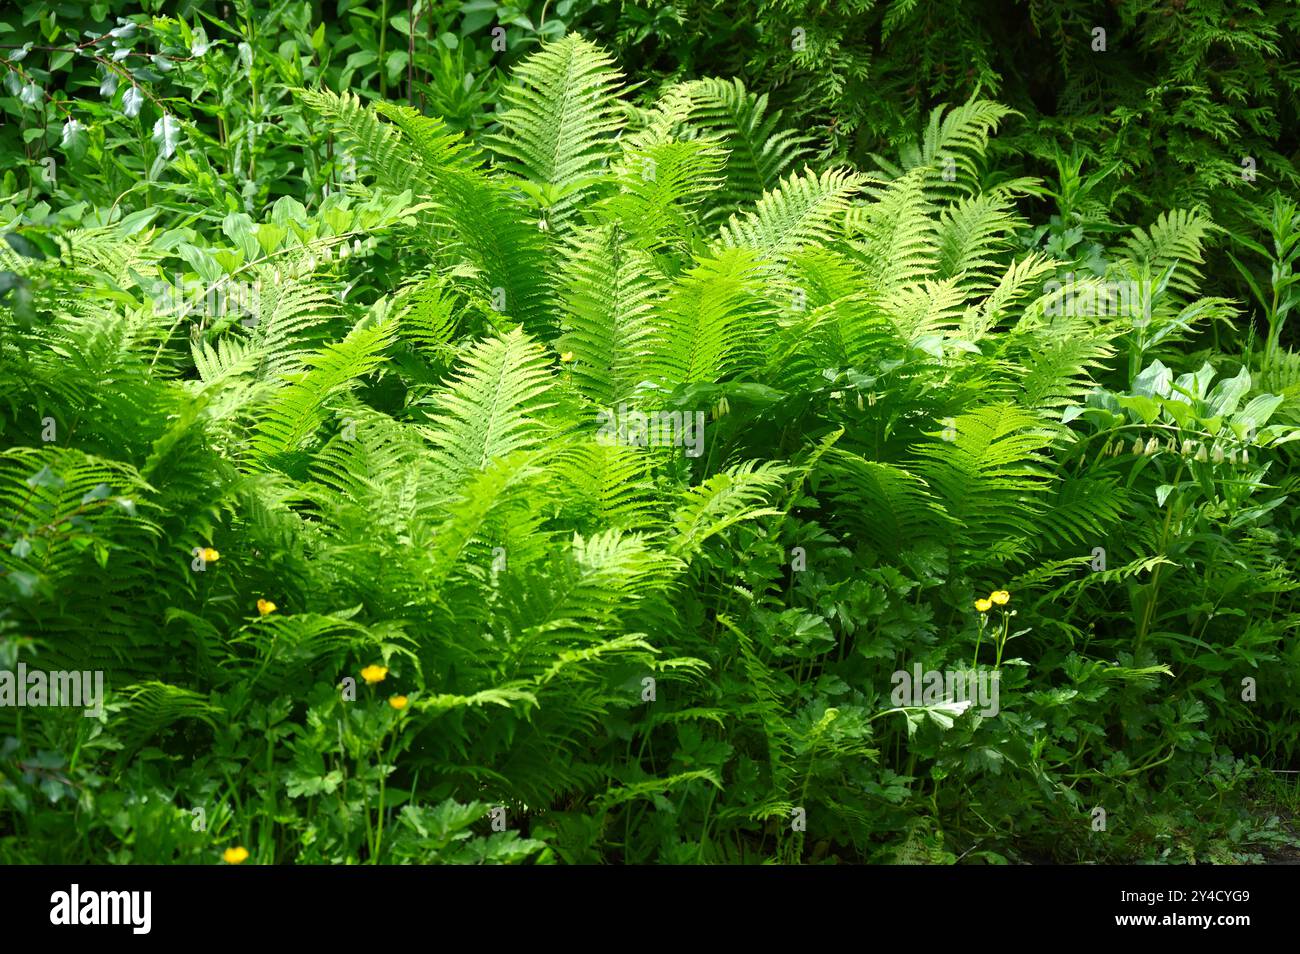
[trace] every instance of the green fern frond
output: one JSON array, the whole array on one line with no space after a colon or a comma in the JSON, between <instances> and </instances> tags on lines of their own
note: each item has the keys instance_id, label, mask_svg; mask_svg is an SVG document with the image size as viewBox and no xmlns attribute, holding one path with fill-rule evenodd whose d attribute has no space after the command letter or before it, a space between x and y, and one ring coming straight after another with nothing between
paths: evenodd
<instances>
[{"instance_id":1,"label":"green fern frond","mask_svg":"<svg viewBox=\"0 0 1300 954\"><path fill-rule=\"evenodd\" d=\"M893 182L880 193L876 202L853 210L854 229L861 234L852 244L860 258L866 279L873 287L886 290L916 283L933 274L936 268L934 225L930 217L931 204L926 195L924 177L915 171Z\"/></svg>"},{"instance_id":2,"label":"green fern frond","mask_svg":"<svg viewBox=\"0 0 1300 954\"><path fill-rule=\"evenodd\" d=\"M935 339L958 327L967 313L966 294L956 278L937 282L927 279L921 283L894 290L883 301L900 335L915 345L926 339Z\"/></svg>"},{"instance_id":3,"label":"green fern frond","mask_svg":"<svg viewBox=\"0 0 1300 954\"><path fill-rule=\"evenodd\" d=\"M1070 321L1048 333L1037 334L1027 344L1027 352L1015 357L1023 372L1018 378L1023 404L1029 408L1059 408L1079 402L1095 384L1092 374L1104 371L1115 350L1109 344L1110 335L1093 331L1082 321Z\"/></svg>"},{"instance_id":4,"label":"green fern frond","mask_svg":"<svg viewBox=\"0 0 1300 954\"><path fill-rule=\"evenodd\" d=\"M396 309L400 337L411 342L426 358L441 360L448 356L451 342L458 323L456 298L446 277L430 274L402 291L393 303Z\"/></svg>"},{"instance_id":5,"label":"green fern frond","mask_svg":"<svg viewBox=\"0 0 1300 954\"><path fill-rule=\"evenodd\" d=\"M1011 237L1018 224L1011 201L985 195L964 198L942 210L936 231L938 244L936 278L956 278L970 294L986 294L996 286L1005 252L1011 245Z\"/></svg>"},{"instance_id":6,"label":"green fern frond","mask_svg":"<svg viewBox=\"0 0 1300 954\"><path fill-rule=\"evenodd\" d=\"M1011 405L994 405L956 416L948 433L952 440L941 439L915 447L915 473L924 479L950 516L959 523L958 535L975 548L987 548L998 542L1013 542L1034 532L1034 521L1042 510L1042 501L1050 483L1045 452L1052 440L1034 413Z\"/></svg>"},{"instance_id":7,"label":"green fern frond","mask_svg":"<svg viewBox=\"0 0 1300 954\"><path fill-rule=\"evenodd\" d=\"M651 252L672 248L684 254L703 233L701 212L721 182L719 173L725 160L725 153L712 143L705 141L675 142L670 141L626 149L612 171L618 191L602 202L597 214L602 219L608 217L636 236L641 247Z\"/></svg>"},{"instance_id":8,"label":"green fern frond","mask_svg":"<svg viewBox=\"0 0 1300 954\"><path fill-rule=\"evenodd\" d=\"M669 392L680 384L717 381L733 371L744 352L754 347L753 337L767 310L759 297L759 261L754 252L744 248L724 250L715 257L701 260L682 277L656 315L658 328L641 366L646 370L637 378L654 380Z\"/></svg>"},{"instance_id":9,"label":"green fern frond","mask_svg":"<svg viewBox=\"0 0 1300 954\"><path fill-rule=\"evenodd\" d=\"M1146 264L1154 275L1162 276L1168 271L1173 271L1168 285L1186 296L1194 296L1202 277L1197 266L1204 263L1203 248L1206 240L1221 229L1204 216L1194 211L1176 209L1160 215L1148 229L1136 228L1123 244L1127 256L1132 262Z\"/></svg>"},{"instance_id":10,"label":"green fern frond","mask_svg":"<svg viewBox=\"0 0 1300 954\"><path fill-rule=\"evenodd\" d=\"M516 85L505 87L501 95L506 107L496 113L504 133L491 139L492 147L510 171L544 190L548 201L545 213L551 226L562 226L572 209L584 199L592 181L614 155L614 137L623 124L616 97L620 77L607 54L577 34L570 34L524 59L513 71Z\"/></svg>"},{"instance_id":11,"label":"green fern frond","mask_svg":"<svg viewBox=\"0 0 1300 954\"><path fill-rule=\"evenodd\" d=\"M415 429L358 403L356 407L346 406L338 412L340 432L317 453L311 473L313 483L305 489L308 497L316 500L325 520L344 531L367 532L386 527L395 533L405 531L425 506L430 486L436 486L433 472L422 452L427 448Z\"/></svg>"},{"instance_id":12,"label":"green fern frond","mask_svg":"<svg viewBox=\"0 0 1300 954\"><path fill-rule=\"evenodd\" d=\"M762 505L773 497L792 471L790 467L772 462L759 463L751 461L724 469L688 492L672 516L672 525L676 536L671 545L671 552L684 558L696 552L706 540L737 523L769 515L779 515L781 511Z\"/></svg>"},{"instance_id":13,"label":"green fern frond","mask_svg":"<svg viewBox=\"0 0 1300 954\"><path fill-rule=\"evenodd\" d=\"M684 84L695 105L688 124L703 135L716 138L729 152L725 172L726 182L716 198L718 215L728 215L744 204L755 201L778 185L782 176L808 151L805 138L792 131L780 129L781 112L767 113L768 95L749 93L739 79L727 80L708 78Z\"/></svg>"},{"instance_id":14,"label":"green fern frond","mask_svg":"<svg viewBox=\"0 0 1300 954\"><path fill-rule=\"evenodd\" d=\"M895 165L878 156L873 156L881 167L896 177L918 170L922 176L927 195L954 198L959 195L976 191L979 183L980 164L986 153L990 136L1007 116L1020 114L991 100L972 99L960 106L950 107L941 104L932 111L927 125L920 139L906 144L899 151L899 164Z\"/></svg>"},{"instance_id":15,"label":"green fern frond","mask_svg":"<svg viewBox=\"0 0 1300 954\"><path fill-rule=\"evenodd\" d=\"M437 396L437 408L426 431L428 440L439 451L437 463L448 491L457 491L471 475L482 472L492 461L520 450L536 447L544 438L544 430L537 416L547 405L541 399L552 385L550 368L542 347L519 328L506 334L478 342L467 352L447 391Z\"/></svg>"},{"instance_id":16,"label":"green fern frond","mask_svg":"<svg viewBox=\"0 0 1300 954\"><path fill-rule=\"evenodd\" d=\"M204 723L213 730L225 720L226 712L221 706L213 704L206 694L157 681L148 682L126 687L121 691L121 701L114 704L109 723L131 749L137 747L167 728L184 719L191 719Z\"/></svg>"},{"instance_id":17,"label":"green fern frond","mask_svg":"<svg viewBox=\"0 0 1300 954\"><path fill-rule=\"evenodd\" d=\"M573 353L572 374L579 391L600 408L610 408L630 394L640 380L638 374L646 359L654 331L652 315L655 303L665 295L664 283L658 282L649 256L630 241L630 236L617 225L577 234L567 259L561 289L565 315L557 350Z\"/></svg>"},{"instance_id":18,"label":"green fern frond","mask_svg":"<svg viewBox=\"0 0 1300 954\"><path fill-rule=\"evenodd\" d=\"M1110 528L1124 519L1129 505L1129 493L1111 479L1086 476L1065 476L1056 486L1054 494L1048 497L1035 529L1047 545L1060 550L1073 546L1083 547L1088 550L1105 542Z\"/></svg>"},{"instance_id":19,"label":"green fern frond","mask_svg":"<svg viewBox=\"0 0 1300 954\"><path fill-rule=\"evenodd\" d=\"M391 321L368 326L359 323L345 339L305 359L308 371L290 377L290 383L276 394L262 413L250 442L250 451L254 458L264 461L298 451L303 442L317 430L326 418L325 406L330 397L353 386L356 381L376 369L382 361L382 354L394 341L397 323Z\"/></svg>"},{"instance_id":20,"label":"green fern frond","mask_svg":"<svg viewBox=\"0 0 1300 954\"><path fill-rule=\"evenodd\" d=\"M881 551L892 553L930 541L945 539L951 522L944 510L920 478L894 465L865 459L850 452L833 449L825 455L823 467L827 495L833 503L831 511L834 522Z\"/></svg>"},{"instance_id":21,"label":"green fern frond","mask_svg":"<svg viewBox=\"0 0 1300 954\"><path fill-rule=\"evenodd\" d=\"M516 199L507 183L489 175L479 166L479 153L445 132L441 123L404 106L363 107L355 97L319 91L302 93L305 102L327 121L336 134L360 153L380 188L395 193L408 190L433 201L432 229L427 241L444 256L475 268L482 297L534 330L550 329L553 319L544 245L528 206Z\"/></svg>"},{"instance_id":22,"label":"green fern frond","mask_svg":"<svg viewBox=\"0 0 1300 954\"><path fill-rule=\"evenodd\" d=\"M994 287L977 309L972 310L962 324L962 335L969 341L978 342L997 326L1012 307L1038 289L1040 280L1055 270L1056 266L1052 260L1039 253L1035 253L1012 262Z\"/></svg>"},{"instance_id":23,"label":"green fern frond","mask_svg":"<svg viewBox=\"0 0 1300 954\"><path fill-rule=\"evenodd\" d=\"M733 216L721 229L720 244L722 248L746 247L758 251L769 261L782 263L805 246L828 243L843 234L846 227L846 216L852 201L866 182L863 178L846 170L835 169L818 175L809 171L799 174L793 173L764 195L751 210Z\"/></svg>"},{"instance_id":24,"label":"green fern frond","mask_svg":"<svg viewBox=\"0 0 1300 954\"><path fill-rule=\"evenodd\" d=\"M285 280L269 267L259 268L257 306L252 318L254 324L249 336L249 347L259 358L254 377L272 380L300 370L304 359L320 336L319 331L313 336L311 331L336 319L339 315L337 304L323 284L308 277L302 280Z\"/></svg>"},{"instance_id":25,"label":"green fern frond","mask_svg":"<svg viewBox=\"0 0 1300 954\"><path fill-rule=\"evenodd\" d=\"M638 447L607 445L588 440L576 443L558 454L554 464L554 472L563 489L562 497L571 502L575 516L583 525L616 527L631 530L649 528L662 518L664 509L661 493L654 483L653 458Z\"/></svg>"}]
</instances>

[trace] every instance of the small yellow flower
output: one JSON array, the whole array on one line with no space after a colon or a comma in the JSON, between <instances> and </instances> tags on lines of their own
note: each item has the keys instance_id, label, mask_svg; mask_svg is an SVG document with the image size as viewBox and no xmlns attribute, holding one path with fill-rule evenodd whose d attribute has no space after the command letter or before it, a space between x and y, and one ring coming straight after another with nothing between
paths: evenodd
<instances>
[{"instance_id":1,"label":"small yellow flower","mask_svg":"<svg viewBox=\"0 0 1300 954\"><path fill-rule=\"evenodd\" d=\"M361 670L361 675L367 684L375 684L384 680L388 673L388 668L374 664L372 664Z\"/></svg>"},{"instance_id":2,"label":"small yellow flower","mask_svg":"<svg viewBox=\"0 0 1300 954\"><path fill-rule=\"evenodd\" d=\"M1010 596L1009 592L1000 590L990 594L989 600L993 603L1000 606L1005 605L1009 602Z\"/></svg>"},{"instance_id":3,"label":"small yellow flower","mask_svg":"<svg viewBox=\"0 0 1300 954\"><path fill-rule=\"evenodd\" d=\"M563 363L569 363L573 361L575 357L574 352L569 351L561 354L559 359Z\"/></svg>"},{"instance_id":4,"label":"small yellow flower","mask_svg":"<svg viewBox=\"0 0 1300 954\"><path fill-rule=\"evenodd\" d=\"M226 863L233 864L239 864L246 860L249 856L248 850L241 846L235 846L225 850L223 854L223 858Z\"/></svg>"},{"instance_id":5,"label":"small yellow flower","mask_svg":"<svg viewBox=\"0 0 1300 954\"><path fill-rule=\"evenodd\" d=\"M389 698L389 705L394 709L399 711L405 709L409 703L408 697L403 695L397 695Z\"/></svg>"},{"instance_id":6,"label":"small yellow flower","mask_svg":"<svg viewBox=\"0 0 1300 954\"><path fill-rule=\"evenodd\" d=\"M203 548L200 554L202 559L206 562L210 563L219 560L220 556L219 552L215 549L211 548Z\"/></svg>"},{"instance_id":7,"label":"small yellow flower","mask_svg":"<svg viewBox=\"0 0 1300 954\"><path fill-rule=\"evenodd\" d=\"M989 611L993 605L991 601L987 599L977 599L975 602L975 606L980 613L984 613Z\"/></svg>"},{"instance_id":8,"label":"small yellow flower","mask_svg":"<svg viewBox=\"0 0 1300 954\"><path fill-rule=\"evenodd\" d=\"M275 603L269 600L259 598L257 601L257 607L259 615L264 616L268 615L276 611L277 607Z\"/></svg>"}]
</instances>

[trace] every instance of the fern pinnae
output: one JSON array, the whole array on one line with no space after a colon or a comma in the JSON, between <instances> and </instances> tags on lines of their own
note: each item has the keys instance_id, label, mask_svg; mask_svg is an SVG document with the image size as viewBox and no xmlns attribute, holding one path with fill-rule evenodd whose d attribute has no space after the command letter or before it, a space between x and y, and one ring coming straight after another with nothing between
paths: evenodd
<instances>
[{"instance_id":1,"label":"fern pinnae","mask_svg":"<svg viewBox=\"0 0 1300 954\"><path fill-rule=\"evenodd\" d=\"M506 167L521 178L550 192L543 213L551 226L562 228L572 209L581 202L592 181L613 155L613 139L623 122L615 100L620 79L609 56L577 34L571 34L525 59L514 71L519 84L504 89L505 108L497 113L503 132L491 139L492 147Z\"/></svg>"},{"instance_id":2,"label":"fern pinnae","mask_svg":"<svg viewBox=\"0 0 1300 954\"><path fill-rule=\"evenodd\" d=\"M541 346L518 328L501 337L483 340L468 350L448 389L437 397L437 408L425 433L438 454L437 460L449 491L456 491L471 475L481 472L495 459L537 446L543 439L544 429L537 416L547 405L541 400L552 385L549 366Z\"/></svg>"}]
</instances>

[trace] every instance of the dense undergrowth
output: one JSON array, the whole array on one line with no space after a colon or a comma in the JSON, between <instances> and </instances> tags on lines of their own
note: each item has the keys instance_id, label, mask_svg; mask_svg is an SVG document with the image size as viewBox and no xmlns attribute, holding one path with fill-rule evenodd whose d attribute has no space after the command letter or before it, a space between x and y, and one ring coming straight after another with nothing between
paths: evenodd
<instances>
[{"instance_id":1,"label":"dense undergrowth","mask_svg":"<svg viewBox=\"0 0 1300 954\"><path fill-rule=\"evenodd\" d=\"M1294 8L1281 3L1232 15L1189 2L1155 38L1130 9L1109 41L1124 70L1098 71L1056 45L1017 55L975 32L951 48L929 40L936 4L855 9L902 46L827 45L838 5L757 4L720 37L709 12L557 3L552 18L491 3L393 7L211 4L105 22L116 5L51 5L0 24L3 185L0 189L0 670L104 672L103 708L0 705L0 860L8 862L925 862L1257 860L1292 841L1275 812L1300 748L1296 490L1300 359L1291 327L1300 218L1294 199ZM1155 100L1144 115L1183 130L1135 140L1126 101L1184 71L1180 113ZM915 44L959 56L982 82L929 83ZM1074 80L1051 111L1041 104L1053 63ZM968 698L930 680L968 672L985 691ZM775 66L780 38L798 26L808 43Z\"/></svg>"}]
</instances>

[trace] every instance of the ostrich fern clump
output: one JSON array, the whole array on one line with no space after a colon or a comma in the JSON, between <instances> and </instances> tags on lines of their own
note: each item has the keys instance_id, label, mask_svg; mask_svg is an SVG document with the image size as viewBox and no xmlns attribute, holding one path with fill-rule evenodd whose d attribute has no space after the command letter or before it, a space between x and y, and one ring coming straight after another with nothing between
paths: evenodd
<instances>
[{"instance_id":1,"label":"ostrich fern clump","mask_svg":"<svg viewBox=\"0 0 1300 954\"><path fill-rule=\"evenodd\" d=\"M1190 335L1232 319L1231 302L1197 294L1210 222L1199 212L1174 210L1113 245L1104 273L1059 281L1071 264L1031 249L1018 200L1041 184L996 178L986 151L1009 110L980 99L934 113L920 141L872 173L813 162L811 146L738 81L682 81L637 106L607 52L572 34L521 62L490 134L473 140L415 109L317 89L297 95L358 162L348 194L313 212L286 202L258 229L234 215L208 248L184 253L214 269L207 283L261 279L246 316L179 320L151 294L183 237L105 228L65 235L56 258L32 259L0 246L0 271L23 277L37 322L0 305L0 395L10 448L0 456L5 652L47 665L106 669L111 696L103 725L56 713L23 723L16 759L65 752L68 786L88 771L211 810L209 838L178 812L85 787L77 814L61 808L62 783L8 771L0 795L2 858L71 859L82 844L124 860L212 860L229 840L256 847L256 861L693 861L949 859L978 845L994 861L1030 844L1088 851L1085 798L1114 792L1116 774L1146 785L1140 753L1115 770L1117 726L1165 759L1171 792L1200 779L1212 739L1249 736L1227 702L1211 708L1190 684L1220 670L1187 645L1231 638L1209 606L1207 566L1232 567L1236 588L1281 600L1236 650L1277 670L1295 573L1278 558L1296 538L1276 511L1293 481L1272 413L1295 422L1300 394L1275 365L1276 396L1230 374L1233 401L1144 387ZM975 596L1012 593L1001 642L1002 714L989 719L942 704L890 708L890 672L968 663L981 632ZM598 437L602 414L621 406L645 415L703 415L703 451ZM1248 407L1249 468L1203 467L1165 444ZM1141 316L1056 308L1065 289L1139 273L1152 281ZM991 827L1011 800L1027 820L1016 829ZM1108 451L1158 437L1159 455ZM156 832L127 850L121 831ZM1110 568L1088 577L1098 547Z\"/></svg>"}]
</instances>

